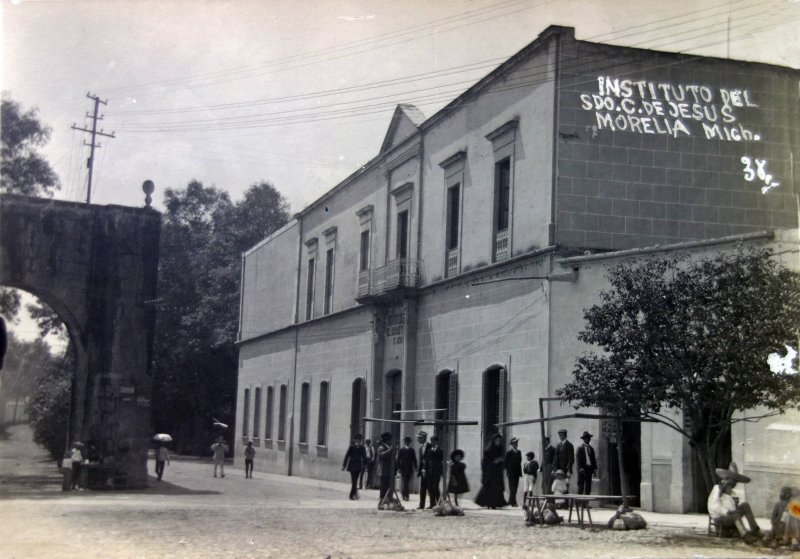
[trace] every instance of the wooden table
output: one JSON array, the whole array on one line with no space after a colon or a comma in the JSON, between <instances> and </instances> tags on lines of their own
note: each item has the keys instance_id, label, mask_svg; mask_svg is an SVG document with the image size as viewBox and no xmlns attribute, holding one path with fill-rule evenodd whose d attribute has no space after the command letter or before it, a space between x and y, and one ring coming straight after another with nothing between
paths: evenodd
<instances>
[{"instance_id":1,"label":"wooden table","mask_svg":"<svg viewBox=\"0 0 800 559\"><path fill-rule=\"evenodd\" d=\"M543 510L548 501L566 500L568 505L569 513L567 522L571 522L572 514L574 509L578 523L581 528L585 528L585 518L588 517L589 526L593 527L589 503L591 501L595 501L622 502L622 504L627 506L628 499L632 499L636 497L632 495L625 496L621 495L586 495L574 494L552 495L538 495L534 494L526 497L524 503L527 508L525 514L526 525L529 526L536 523L543 524Z\"/></svg>"}]
</instances>

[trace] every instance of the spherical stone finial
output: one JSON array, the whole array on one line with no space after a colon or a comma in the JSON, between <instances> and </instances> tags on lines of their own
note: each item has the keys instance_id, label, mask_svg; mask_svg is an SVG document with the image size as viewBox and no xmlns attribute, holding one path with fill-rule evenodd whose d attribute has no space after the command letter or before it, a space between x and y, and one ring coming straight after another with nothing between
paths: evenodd
<instances>
[{"instance_id":1,"label":"spherical stone finial","mask_svg":"<svg viewBox=\"0 0 800 559\"><path fill-rule=\"evenodd\" d=\"M151 194L154 192L155 186L153 181L148 179L143 182L142 186L142 190L146 195L145 199L146 207L150 207L152 202Z\"/></svg>"}]
</instances>

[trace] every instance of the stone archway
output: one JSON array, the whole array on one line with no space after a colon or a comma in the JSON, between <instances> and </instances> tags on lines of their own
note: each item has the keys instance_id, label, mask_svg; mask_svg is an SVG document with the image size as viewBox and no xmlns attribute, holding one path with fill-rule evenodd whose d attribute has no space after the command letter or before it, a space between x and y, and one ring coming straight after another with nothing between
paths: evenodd
<instances>
[{"instance_id":1,"label":"stone archway","mask_svg":"<svg viewBox=\"0 0 800 559\"><path fill-rule=\"evenodd\" d=\"M28 291L47 303L65 322L76 356L76 369L73 380L70 438L93 442L105 463L113 467L115 487L139 488L147 485L147 452L151 435L150 404L152 385L150 366L154 327L160 228L160 214L150 208L90 205L4 194L0 196L0 284Z\"/></svg>"}]
</instances>

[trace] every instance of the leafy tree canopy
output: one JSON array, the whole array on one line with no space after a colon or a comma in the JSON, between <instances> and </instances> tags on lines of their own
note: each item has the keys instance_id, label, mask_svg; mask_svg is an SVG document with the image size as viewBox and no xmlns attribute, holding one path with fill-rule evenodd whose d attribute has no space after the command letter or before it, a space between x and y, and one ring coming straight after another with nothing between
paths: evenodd
<instances>
[{"instance_id":1,"label":"leafy tree canopy","mask_svg":"<svg viewBox=\"0 0 800 559\"><path fill-rule=\"evenodd\" d=\"M2 139L2 147L0 151L0 192L32 196L49 197L61 187L58 177L44 157L35 149L46 144L50 137L51 129L40 122L36 109L24 111L20 104L3 95L0 109L0 135Z\"/></svg>"},{"instance_id":2,"label":"leafy tree canopy","mask_svg":"<svg viewBox=\"0 0 800 559\"><path fill-rule=\"evenodd\" d=\"M232 424L238 359L235 345L238 323L241 253L287 223L289 218L288 204L273 186L265 182L256 183L249 188L241 202L233 203L225 191L193 181L183 190L169 189L165 192L166 211L162 222L157 329L155 348L156 381L154 395L154 429L172 433L181 451L200 453L207 450L211 434L211 416Z\"/></svg>"},{"instance_id":3,"label":"leafy tree canopy","mask_svg":"<svg viewBox=\"0 0 800 559\"><path fill-rule=\"evenodd\" d=\"M796 346L800 321L800 275L783 266L770 249L740 249L695 262L684 256L651 259L642 263L631 261L611 267L607 274L611 288L600 293L600 303L585 311L586 328L578 336L581 341L601 348L603 354L587 353L578 359L572 381L555 392L561 399L581 407L601 407L621 414L651 417L687 437L703 459L706 483L710 485L716 457L725 455L721 447L733 423L778 414L800 403L800 379L795 366L774 372L767 361L771 354L785 355L791 346ZM667 410L680 410L685 420L679 424ZM743 416L746 411L756 415Z\"/></svg>"}]
</instances>

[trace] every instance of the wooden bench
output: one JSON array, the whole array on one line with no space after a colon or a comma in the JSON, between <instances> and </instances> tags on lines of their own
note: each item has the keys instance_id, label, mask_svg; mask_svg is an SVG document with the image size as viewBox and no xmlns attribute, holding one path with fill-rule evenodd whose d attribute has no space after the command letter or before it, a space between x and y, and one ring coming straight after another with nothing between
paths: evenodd
<instances>
[{"instance_id":1,"label":"wooden bench","mask_svg":"<svg viewBox=\"0 0 800 559\"><path fill-rule=\"evenodd\" d=\"M525 520L527 526L538 523L543 524L543 514L544 508L548 501L566 500L569 511L567 522L571 522L573 510L575 511L577 521L581 528L585 528L585 518L588 518L589 527L593 527L589 502L593 501L620 502L627 507L628 500L636 497L632 495L625 496L621 495L583 495L575 494L553 495L534 495L527 495L524 501L526 508Z\"/></svg>"}]
</instances>

